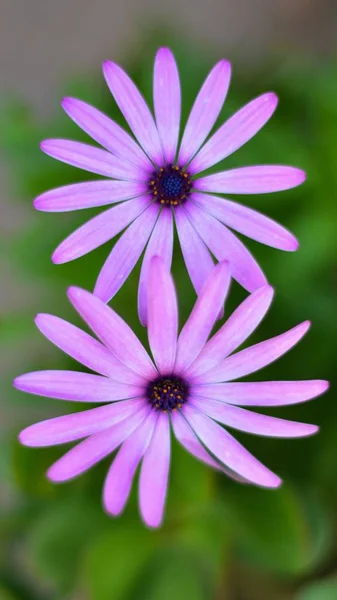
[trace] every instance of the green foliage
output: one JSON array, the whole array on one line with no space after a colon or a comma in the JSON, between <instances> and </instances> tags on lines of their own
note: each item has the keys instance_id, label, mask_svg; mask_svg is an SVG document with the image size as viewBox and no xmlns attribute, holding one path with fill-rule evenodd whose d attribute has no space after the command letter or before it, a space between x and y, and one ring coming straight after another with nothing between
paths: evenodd
<instances>
[{"instance_id":1,"label":"green foliage","mask_svg":"<svg viewBox=\"0 0 337 600\"><path fill-rule=\"evenodd\" d=\"M324 580L314 583L310 584L300 591L295 600L335 600L337 597L337 578L333 578L329 580Z\"/></svg>"},{"instance_id":2,"label":"green foliage","mask_svg":"<svg viewBox=\"0 0 337 600\"><path fill-rule=\"evenodd\" d=\"M19 369L74 368L75 363L33 332L32 321L36 311L53 312L74 322L79 322L65 297L65 289L70 283L91 289L113 242L68 265L52 266L50 256L57 244L76 227L91 217L96 211L62 214L36 214L31 205L33 197L53 187L91 178L87 174L44 156L38 146L43 138L55 136L90 141L58 108L53 119L43 123L22 101L11 99L0 114L1 147L11 177L11 189L27 215L27 222L15 235L5 236L1 243L2 255L9 259L13 276L39 292L39 297L18 313L13 310L0 316L0 347L13 354L2 387L3 413L15 416L2 452L1 467L8 476L5 485L6 514L0 523L0 600L158 600L191 598L195 600L231 598L233 579L241 576L241 565L259 572L268 572L274 583L276 599L280 584L286 600L293 600L293 589L300 589L295 600L327 600L337 597L335 580L304 584L303 578L312 581L335 561L331 542L337 534L334 510L337 502L336 449L337 405L331 393L311 403L273 411L282 417L319 423L321 434L308 440L270 440L238 435L252 452L281 474L286 483L282 489L273 492L237 485L191 458L178 444L174 444L165 524L159 532L148 531L138 519L135 489L125 515L116 521L105 516L99 500L107 462L74 482L55 487L45 479L45 471L63 450L21 448L15 440L19 426L69 410L63 403L47 401L10 391L10 381ZM227 167L266 162L294 164L308 171L308 182L299 188L278 194L236 198L286 225L302 242L299 252L287 254L247 241L277 292L273 308L250 342L270 337L309 317L313 323L312 330L299 346L256 378L276 379L327 378L335 382L337 216L336 212L337 64L331 63L324 66L295 61L292 55L248 74L235 68L234 81L221 115L222 121L255 95L272 88L280 95L280 108L261 134L224 162ZM168 43L176 53L183 85L183 120L208 69L217 57L171 38L166 31L154 31L131 60L123 63L151 103L152 62L156 46ZM86 77L63 87L59 97L69 93L93 104L126 126L102 81ZM139 265L113 301L114 308L127 320L146 344L145 332L137 320L136 301ZM181 322L187 317L195 297L176 244L173 268L179 294ZM225 312L229 314L245 294L234 284ZM251 597L248 586L245 599ZM26 355L20 357L26 344Z\"/></svg>"}]
</instances>

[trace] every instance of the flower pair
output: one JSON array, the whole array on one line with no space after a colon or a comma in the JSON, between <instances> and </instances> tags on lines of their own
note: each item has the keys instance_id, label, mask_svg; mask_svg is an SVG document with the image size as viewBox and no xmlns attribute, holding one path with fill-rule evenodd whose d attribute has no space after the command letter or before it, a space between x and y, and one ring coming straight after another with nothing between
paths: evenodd
<instances>
[{"instance_id":1,"label":"flower pair","mask_svg":"<svg viewBox=\"0 0 337 600\"><path fill-rule=\"evenodd\" d=\"M36 325L49 340L97 375L73 371L40 371L20 376L13 383L23 391L65 400L105 404L99 407L37 423L20 433L21 442L29 446L49 446L83 439L51 467L47 474L52 481L65 481L82 473L117 449L104 486L104 502L107 512L117 516L125 506L136 470L141 463L139 489L140 510L145 523L154 528L162 522L169 472L171 427L178 441L195 457L240 482L276 488L281 480L248 452L220 425L256 434L283 437L299 437L315 433L318 427L254 413L242 407L277 406L305 401L326 391L327 382L319 380L304 381L241 383L236 380L258 370L280 357L302 338L310 325L307 321L277 337L234 353L257 327L270 306L273 292L256 261L228 227L266 244L286 250L295 250L298 244L292 234L263 215L211 193L261 193L290 188L304 181L302 170L279 166L256 166L199 176L244 144L266 123L277 105L274 94L265 94L241 109L206 141L220 112L229 85L230 65L222 60L211 71L196 98L178 149L181 98L178 71L172 53L167 49L158 50L154 71L154 118L136 87L121 68L109 62L104 65L104 74L115 99L139 144L117 124L89 105L74 99L64 99L63 108L91 137L109 151L65 140L47 140L41 148L55 158L111 179L72 185L47 192L34 201L38 210L65 211L118 203L77 230L58 247L53 256L54 262L73 261L126 229L115 245L98 278L94 294L70 287L69 300L100 341L53 315L37 315ZM146 327L153 360L129 327L107 304L124 282L145 248L138 293L139 318ZM173 219L176 224L184 259L198 298L188 319L178 336L178 313L176 293L170 271L173 246ZM211 331L223 308L231 276L251 293L212 337ZM220 261L215 267L211 253Z\"/></svg>"}]
</instances>

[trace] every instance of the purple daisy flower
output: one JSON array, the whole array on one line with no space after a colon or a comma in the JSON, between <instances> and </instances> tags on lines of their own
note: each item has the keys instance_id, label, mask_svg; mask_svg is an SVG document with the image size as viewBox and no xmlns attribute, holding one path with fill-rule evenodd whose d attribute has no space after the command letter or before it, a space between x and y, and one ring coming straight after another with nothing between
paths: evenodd
<instances>
[{"instance_id":1,"label":"purple daisy flower","mask_svg":"<svg viewBox=\"0 0 337 600\"><path fill-rule=\"evenodd\" d=\"M240 482L271 488L279 486L282 480L255 458L218 423L254 434L282 437L298 437L310 435L318 431L316 426L258 414L241 407L289 405L307 400L324 392L329 384L322 380L277 382L241 383L232 381L258 370L280 357L299 341L308 329L309 323L305 322L278 336L232 354L247 338L267 313L274 291L267 285L252 293L235 311L212 338L208 338L224 301L230 282L228 262L220 262L213 270L204 285L189 318L178 336L178 311L173 279L160 257L153 257L149 264L148 335L153 361L131 329L112 309L91 293L78 288L69 288L70 302L101 341L96 340L78 328L55 316L44 314L37 315L36 323L41 332L59 348L99 375L73 371L38 371L19 376L13 383L18 389L35 394L71 401L107 403L97 408L54 418L32 425L21 432L19 441L28 446L50 446L86 438L60 458L48 471L48 477L55 482L68 480L86 471L99 461L119 448L110 468L104 485L104 504L108 514L119 515L126 504L135 473L140 462L139 500L142 517L147 525L156 528L162 521L167 488L170 459L170 427L180 443L197 458Z\"/></svg>"},{"instance_id":2,"label":"purple daisy flower","mask_svg":"<svg viewBox=\"0 0 337 600\"><path fill-rule=\"evenodd\" d=\"M276 109L277 97L272 93L266 93L253 100L231 117L206 141L218 117L229 87L231 68L227 61L221 60L212 69L198 93L179 144L181 97L178 69L172 52L166 48L160 48L155 58L153 88L155 120L137 87L121 67L110 61L104 63L103 70L106 81L136 140L112 120L90 105L73 98L65 98L61 104L69 117L106 150L69 140L50 139L43 142L41 148L47 154L59 160L110 179L70 185L52 190L37 197L34 204L38 210L56 212L69 211L120 203L85 223L58 246L53 255L53 263L65 263L86 254L126 230L114 246L99 275L94 292L105 302L109 301L121 287L146 247L139 284L138 303L140 320L145 325L147 316L146 295L149 260L154 255L160 255L167 266L171 265L173 242L173 215L186 266L197 295L213 266L212 253L218 261L229 260L233 277L250 292L266 284L266 279L258 264L240 240L232 233L231 229L260 242L282 250L295 251L299 245L294 236L282 226L262 214L214 194L260 194L289 189L302 183L305 177L303 171L293 167L273 165L238 168L204 176L200 174L234 152L252 138L266 123Z\"/></svg>"}]
</instances>

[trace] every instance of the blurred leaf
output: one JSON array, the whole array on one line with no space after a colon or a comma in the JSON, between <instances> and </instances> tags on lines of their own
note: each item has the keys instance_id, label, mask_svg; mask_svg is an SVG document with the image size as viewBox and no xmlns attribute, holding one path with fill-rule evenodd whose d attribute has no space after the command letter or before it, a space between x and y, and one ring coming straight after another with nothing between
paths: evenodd
<instances>
[{"instance_id":1,"label":"blurred leaf","mask_svg":"<svg viewBox=\"0 0 337 600\"><path fill-rule=\"evenodd\" d=\"M207 586L203 574L202 565L189 553L178 547L175 547L168 551L161 552L152 563L150 571L148 573L148 588L144 594L138 589L136 594L131 597L141 600L185 600L188 598L195 600L209 600L212 596L210 595L211 585Z\"/></svg>"},{"instance_id":2,"label":"blurred leaf","mask_svg":"<svg viewBox=\"0 0 337 600\"><path fill-rule=\"evenodd\" d=\"M153 557L157 547L158 533L147 530L141 523L124 522L120 523L112 522L110 529L97 538L93 544L88 548L83 562L79 577L80 581L88 600L121 600L126 598L136 583L147 563Z\"/></svg>"},{"instance_id":3,"label":"blurred leaf","mask_svg":"<svg viewBox=\"0 0 337 600\"><path fill-rule=\"evenodd\" d=\"M290 576L305 573L325 557L331 540L329 524L320 504L305 500L288 484L277 490L269 491L251 487L240 488L237 486L225 492L223 504L236 534L240 551L250 561L282 575Z\"/></svg>"},{"instance_id":4,"label":"blurred leaf","mask_svg":"<svg viewBox=\"0 0 337 600\"><path fill-rule=\"evenodd\" d=\"M44 448L42 451L38 449L24 447L16 441L13 447L13 474L17 484L20 488L26 494L36 497L45 497L54 498L57 494L57 487L51 483L46 477L45 473L50 464L59 456L59 449L55 448Z\"/></svg>"},{"instance_id":5,"label":"blurred leaf","mask_svg":"<svg viewBox=\"0 0 337 600\"><path fill-rule=\"evenodd\" d=\"M294 600L336 600L337 596L337 578L332 578L312 583L307 586L300 591L296 596Z\"/></svg>"},{"instance_id":6,"label":"blurred leaf","mask_svg":"<svg viewBox=\"0 0 337 600\"><path fill-rule=\"evenodd\" d=\"M30 569L38 576L41 581L46 582L56 589L66 591L74 587L76 581L80 558L93 537L97 535L98 530L103 526L105 519L98 504L93 505L84 500L80 496L76 499L71 499L55 504L36 519L28 531L25 547L29 561Z\"/></svg>"},{"instance_id":7,"label":"blurred leaf","mask_svg":"<svg viewBox=\"0 0 337 600\"><path fill-rule=\"evenodd\" d=\"M0 584L0 600L20 600L18 596L14 595L11 591L7 590Z\"/></svg>"}]
</instances>

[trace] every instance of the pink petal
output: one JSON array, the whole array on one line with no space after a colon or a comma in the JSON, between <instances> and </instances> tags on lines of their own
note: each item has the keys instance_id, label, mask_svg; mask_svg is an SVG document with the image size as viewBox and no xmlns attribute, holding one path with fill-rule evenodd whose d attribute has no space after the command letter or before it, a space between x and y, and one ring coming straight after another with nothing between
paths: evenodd
<instances>
[{"instance_id":1,"label":"pink petal","mask_svg":"<svg viewBox=\"0 0 337 600\"><path fill-rule=\"evenodd\" d=\"M32 447L43 447L66 443L74 441L108 428L122 420L131 416L144 405L144 399L132 399L114 403L88 410L54 418L43 421L30 426L23 430L19 435L19 439L22 444Z\"/></svg>"},{"instance_id":2,"label":"pink petal","mask_svg":"<svg viewBox=\"0 0 337 600\"><path fill-rule=\"evenodd\" d=\"M289 421L252 412L236 406L231 406L214 400L203 398L191 398L191 404L208 416L217 421L222 423L227 426L246 432L263 436L276 437L302 437L312 435L318 431L318 427L314 425Z\"/></svg>"},{"instance_id":3,"label":"pink petal","mask_svg":"<svg viewBox=\"0 0 337 600\"><path fill-rule=\"evenodd\" d=\"M87 171L112 178L125 180L146 181L148 176L143 170L120 159L106 151L83 143L62 139L49 139L41 142L41 149L48 155L60 161Z\"/></svg>"},{"instance_id":4,"label":"pink petal","mask_svg":"<svg viewBox=\"0 0 337 600\"><path fill-rule=\"evenodd\" d=\"M169 48L160 48L157 53L154 66L153 96L154 100L154 108L158 132L161 140L165 158L168 163L173 163L175 158L179 133L181 106L181 96L179 75L178 70L173 54Z\"/></svg>"},{"instance_id":5,"label":"pink petal","mask_svg":"<svg viewBox=\"0 0 337 600\"><path fill-rule=\"evenodd\" d=\"M188 370L188 376L200 375L222 363L223 359L236 349L247 339L260 323L269 309L273 296L273 289L269 286L263 286L248 296L232 314L216 334L210 339L202 350L200 354Z\"/></svg>"},{"instance_id":6,"label":"pink petal","mask_svg":"<svg viewBox=\"0 0 337 600\"><path fill-rule=\"evenodd\" d=\"M104 500L104 505L107 512L113 515L119 515L123 510L128 499L136 470L151 440L157 418L157 412L151 411L147 418L138 427L126 440L121 447L109 470L105 483L103 496Z\"/></svg>"},{"instance_id":7,"label":"pink petal","mask_svg":"<svg viewBox=\"0 0 337 600\"><path fill-rule=\"evenodd\" d=\"M307 381L284 381L250 382L221 383L200 385L193 386L192 392L194 396L208 398L224 402L230 404L244 406L279 406L295 404L309 400L324 393L328 389L329 385L327 381L321 380L311 380Z\"/></svg>"},{"instance_id":8,"label":"pink petal","mask_svg":"<svg viewBox=\"0 0 337 600\"><path fill-rule=\"evenodd\" d=\"M192 108L183 136L180 149L178 163L181 165L187 164L200 147L210 132L217 119L227 94L230 81L231 71L231 67L229 62L225 60L220 60L213 68L209 74L200 90Z\"/></svg>"},{"instance_id":9,"label":"pink petal","mask_svg":"<svg viewBox=\"0 0 337 600\"><path fill-rule=\"evenodd\" d=\"M138 386L127 383L120 383L102 376L90 374L82 372L59 370L46 370L44 371L37 371L21 375L14 380L14 386L18 389L33 394L64 400L80 402L110 402L139 396L143 394L144 390L144 386Z\"/></svg>"},{"instance_id":10,"label":"pink petal","mask_svg":"<svg viewBox=\"0 0 337 600\"><path fill-rule=\"evenodd\" d=\"M157 129L151 113L143 97L133 82L120 66L110 61L106 61L103 65L103 72L108 86L119 108L138 141L152 160L158 164L162 164L163 160L162 148Z\"/></svg>"},{"instance_id":11,"label":"pink petal","mask_svg":"<svg viewBox=\"0 0 337 600\"><path fill-rule=\"evenodd\" d=\"M177 439L184 448L195 457L209 466L221 471L233 479L242 483L248 482L242 478L217 462L208 453L200 442L188 423L178 410L172 413L171 418L174 433Z\"/></svg>"},{"instance_id":12,"label":"pink petal","mask_svg":"<svg viewBox=\"0 0 337 600\"><path fill-rule=\"evenodd\" d=\"M223 198L207 194L193 194L193 200L205 210L211 214L217 219L233 229L261 243L286 251L293 251L297 250L299 244L295 237L286 229L273 220L256 211L234 202L227 200Z\"/></svg>"},{"instance_id":13,"label":"pink petal","mask_svg":"<svg viewBox=\"0 0 337 600\"><path fill-rule=\"evenodd\" d=\"M150 527L157 527L161 524L163 516L167 488L170 460L170 428L168 415L162 412L158 416L154 433L149 446L144 456L141 469L139 484L139 501L141 514L146 524Z\"/></svg>"},{"instance_id":14,"label":"pink petal","mask_svg":"<svg viewBox=\"0 0 337 600\"><path fill-rule=\"evenodd\" d=\"M178 328L178 310L176 293L173 280L167 267L159 257L155 256L151 260L149 268L148 285L148 335L150 347L158 370L161 374L171 374L175 363Z\"/></svg>"},{"instance_id":15,"label":"pink petal","mask_svg":"<svg viewBox=\"0 0 337 600\"><path fill-rule=\"evenodd\" d=\"M277 105L278 99L274 93L267 93L258 97L249 103L237 112L221 126L211 138L206 143L193 160L190 166L190 171L196 173L204 170L216 164L234 152L255 136L258 131L263 127L273 114Z\"/></svg>"},{"instance_id":16,"label":"pink petal","mask_svg":"<svg viewBox=\"0 0 337 600\"><path fill-rule=\"evenodd\" d=\"M44 193L37 197L34 201L34 207L38 210L49 212L66 212L111 204L130 199L145 193L148 187L143 183L127 181L109 180L101 180L63 186Z\"/></svg>"},{"instance_id":17,"label":"pink petal","mask_svg":"<svg viewBox=\"0 0 337 600\"><path fill-rule=\"evenodd\" d=\"M305 173L301 170L293 167L274 165L263 165L261 166L244 167L221 172L198 179L194 183L194 188L204 191L224 194L228 193L235 194L258 194L275 192L290 189L299 185L305 180Z\"/></svg>"},{"instance_id":18,"label":"pink petal","mask_svg":"<svg viewBox=\"0 0 337 600\"><path fill-rule=\"evenodd\" d=\"M160 209L157 204L151 204L128 228L120 238L115 245L103 266L96 283L94 293L104 301L109 302L115 295L122 286L136 264L141 255L154 227Z\"/></svg>"},{"instance_id":19,"label":"pink petal","mask_svg":"<svg viewBox=\"0 0 337 600\"><path fill-rule=\"evenodd\" d=\"M92 106L80 100L73 98L65 98L62 102L62 107L71 119L93 139L113 154L125 161L134 164L147 172L151 172L152 166L150 161L136 142L119 125L104 114Z\"/></svg>"},{"instance_id":20,"label":"pink petal","mask_svg":"<svg viewBox=\"0 0 337 600\"><path fill-rule=\"evenodd\" d=\"M127 382L133 385L139 385L144 384L144 379L138 374L126 367L102 344L82 330L62 319L52 315L44 314L38 314L35 320L37 326L44 336L63 351L88 368L112 379L123 383Z\"/></svg>"},{"instance_id":21,"label":"pink petal","mask_svg":"<svg viewBox=\"0 0 337 600\"><path fill-rule=\"evenodd\" d=\"M249 481L259 486L272 488L280 486L281 480L254 457L224 429L205 415L192 407L185 405L182 410L186 418L201 441L218 460L233 471Z\"/></svg>"},{"instance_id":22,"label":"pink petal","mask_svg":"<svg viewBox=\"0 0 337 600\"><path fill-rule=\"evenodd\" d=\"M61 243L56 249L53 254L52 259L55 264L59 264L71 261L84 255L95 249L108 241L114 237L119 233L137 217L144 211L151 201L150 196L142 196L121 204L111 208L91 219L76 230Z\"/></svg>"},{"instance_id":23,"label":"pink petal","mask_svg":"<svg viewBox=\"0 0 337 600\"><path fill-rule=\"evenodd\" d=\"M130 415L122 421L104 430L94 434L77 445L68 452L50 467L47 473L48 478L55 482L62 482L73 478L86 471L115 450L138 426L148 414L150 409L146 406L142 406L144 407Z\"/></svg>"},{"instance_id":24,"label":"pink petal","mask_svg":"<svg viewBox=\"0 0 337 600\"><path fill-rule=\"evenodd\" d=\"M149 264L152 257L156 255L161 257L161 258L169 271L171 268L173 245L173 219L171 210L164 209L161 212L156 223L146 249L143 260L141 270L138 289L138 312L141 323L145 326L147 325L147 309L148 279Z\"/></svg>"},{"instance_id":25,"label":"pink petal","mask_svg":"<svg viewBox=\"0 0 337 600\"><path fill-rule=\"evenodd\" d=\"M192 283L197 294L199 294L203 286L206 279L214 268L214 262L207 247L188 218L183 207L179 206L175 208L175 218L179 240L186 267Z\"/></svg>"},{"instance_id":26,"label":"pink petal","mask_svg":"<svg viewBox=\"0 0 337 600\"><path fill-rule=\"evenodd\" d=\"M251 292L266 284L266 279L261 269L253 257L237 237L216 219L205 211L194 204L188 203L185 209L192 223L202 239L211 251L219 261L226 260L230 263L231 275L246 289Z\"/></svg>"},{"instance_id":27,"label":"pink petal","mask_svg":"<svg viewBox=\"0 0 337 600\"><path fill-rule=\"evenodd\" d=\"M234 380L259 370L273 362L293 347L306 333L310 325L310 321L306 321L280 335L245 349L225 359L216 367L199 376L198 383L204 383L221 382Z\"/></svg>"},{"instance_id":28,"label":"pink petal","mask_svg":"<svg viewBox=\"0 0 337 600\"><path fill-rule=\"evenodd\" d=\"M146 351L130 327L110 307L105 304L96 296L84 290L72 286L68 291L68 295L71 302L77 311L93 331L120 361L135 372L148 379L154 379L158 374L151 360Z\"/></svg>"},{"instance_id":29,"label":"pink petal","mask_svg":"<svg viewBox=\"0 0 337 600\"><path fill-rule=\"evenodd\" d=\"M177 355L175 369L179 371L185 371L200 352L204 345L219 314L220 309L223 305L229 287L230 277L228 263L222 261L212 271L205 283L190 315L179 336L177 347Z\"/></svg>"}]
</instances>

